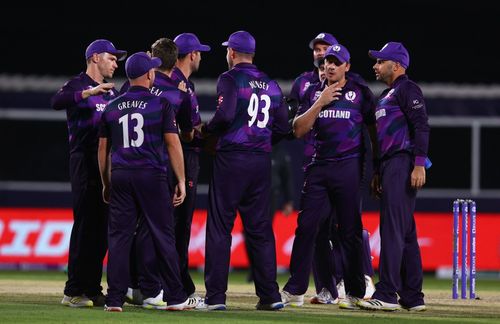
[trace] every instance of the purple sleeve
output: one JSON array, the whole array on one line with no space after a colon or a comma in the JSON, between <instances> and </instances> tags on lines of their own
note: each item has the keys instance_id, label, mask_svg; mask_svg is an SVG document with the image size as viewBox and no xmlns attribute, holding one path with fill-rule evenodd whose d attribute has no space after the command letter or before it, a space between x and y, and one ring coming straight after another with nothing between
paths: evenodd
<instances>
[{"instance_id":1,"label":"purple sleeve","mask_svg":"<svg viewBox=\"0 0 500 324\"><path fill-rule=\"evenodd\" d=\"M276 113L275 111L272 127L272 141L273 145L278 142L291 132L291 126L288 119L288 106L285 100L285 97L282 96L280 104L277 108Z\"/></svg>"},{"instance_id":2,"label":"purple sleeve","mask_svg":"<svg viewBox=\"0 0 500 324\"><path fill-rule=\"evenodd\" d=\"M104 112L101 116L101 118L99 124L98 136L104 138L108 138L109 136L109 135L106 123L106 119L105 118L106 114Z\"/></svg>"},{"instance_id":3,"label":"purple sleeve","mask_svg":"<svg viewBox=\"0 0 500 324\"><path fill-rule=\"evenodd\" d=\"M122 94L126 92L130 87L130 82L127 80L122 86L120 89L120 92L118 93Z\"/></svg>"},{"instance_id":4,"label":"purple sleeve","mask_svg":"<svg viewBox=\"0 0 500 324\"><path fill-rule=\"evenodd\" d=\"M61 110L66 109L75 105L82 100L82 85L78 82L74 80L71 80L64 85L51 99L51 105L53 109L57 110Z\"/></svg>"},{"instance_id":5,"label":"purple sleeve","mask_svg":"<svg viewBox=\"0 0 500 324\"><path fill-rule=\"evenodd\" d=\"M215 113L211 120L206 124L205 129L208 133L217 134L226 130L234 119L236 113L237 99L237 92L238 90L233 79L228 74L223 74L219 79L217 85L218 105Z\"/></svg>"},{"instance_id":6,"label":"purple sleeve","mask_svg":"<svg viewBox=\"0 0 500 324\"><path fill-rule=\"evenodd\" d=\"M367 87L362 87L363 93L363 100L361 109L363 117L364 123L367 125L373 125L376 123L375 114L376 103L376 99L371 90Z\"/></svg>"},{"instance_id":7,"label":"purple sleeve","mask_svg":"<svg viewBox=\"0 0 500 324\"><path fill-rule=\"evenodd\" d=\"M176 118L179 125L180 130L184 132L190 132L193 128L192 110L190 97L188 93L181 91L181 101L178 112Z\"/></svg>"},{"instance_id":8,"label":"purple sleeve","mask_svg":"<svg viewBox=\"0 0 500 324\"><path fill-rule=\"evenodd\" d=\"M295 79L290 92L289 97L290 98L296 100L298 103L300 100L300 88L301 86L300 77L299 77Z\"/></svg>"},{"instance_id":9,"label":"purple sleeve","mask_svg":"<svg viewBox=\"0 0 500 324\"><path fill-rule=\"evenodd\" d=\"M299 102L299 106L297 110L296 116L299 116L305 113L313 104L310 99L311 97L311 93L312 91L316 91L316 86L309 86L305 93L304 94L301 101Z\"/></svg>"},{"instance_id":10,"label":"purple sleeve","mask_svg":"<svg viewBox=\"0 0 500 324\"><path fill-rule=\"evenodd\" d=\"M167 133L178 133L177 125L175 117L175 113L171 106L170 105L167 100L162 100L163 107L162 108L162 131L164 134Z\"/></svg>"},{"instance_id":11,"label":"purple sleeve","mask_svg":"<svg viewBox=\"0 0 500 324\"><path fill-rule=\"evenodd\" d=\"M413 82L407 82L404 91L400 92L399 100L401 109L406 116L409 124L410 133L414 135L414 146L415 164L419 166L424 166L427 155L430 129L428 122L428 116L427 116L425 103L421 89Z\"/></svg>"}]
</instances>

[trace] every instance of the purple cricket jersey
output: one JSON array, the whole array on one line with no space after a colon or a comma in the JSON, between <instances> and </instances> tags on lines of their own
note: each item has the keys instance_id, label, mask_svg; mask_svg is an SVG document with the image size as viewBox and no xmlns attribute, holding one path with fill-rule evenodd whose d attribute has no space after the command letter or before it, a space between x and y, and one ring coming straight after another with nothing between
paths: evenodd
<instances>
[{"instance_id":1,"label":"purple cricket jersey","mask_svg":"<svg viewBox=\"0 0 500 324\"><path fill-rule=\"evenodd\" d=\"M70 154L77 152L91 152L96 153L98 145L98 132L101 115L109 101L115 98L119 94L115 88L102 95L92 96L82 100L82 92L86 90L100 85L84 72L70 80L52 97L51 104L54 109L59 110L66 109L70 151Z\"/></svg>"},{"instance_id":2,"label":"purple cricket jersey","mask_svg":"<svg viewBox=\"0 0 500 324\"><path fill-rule=\"evenodd\" d=\"M385 159L400 151L407 151L415 156L415 165L424 166L427 155L430 129L424 100L422 92L418 85L408 79L408 75L402 75L395 80L391 88L384 90L379 98L375 113L377 128L377 134L380 151L380 158Z\"/></svg>"},{"instance_id":3,"label":"purple cricket jersey","mask_svg":"<svg viewBox=\"0 0 500 324\"><path fill-rule=\"evenodd\" d=\"M273 134L285 135L289 131L288 119L288 108L284 100L281 89L277 83L262 72L254 65L249 63L241 63L236 65L230 70L220 75L217 85L218 105L214 116L206 125L206 131L220 136L216 147L216 151L234 151L271 152L271 142Z\"/></svg>"},{"instance_id":4,"label":"purple cricket jersey","mask_svg":"<svg viewBox=\"0 0 500 324\"><path fill-rule=\"evenodd\" d=\"M164 133L178 133L174 112L166 99L152 94L148 88L133 86L125 93L108 103L102 118L99 132L99 136L111 139L112 170L120 168L153 168L166 171L167 151L164 141Z\"/></svg>"},{"instance_id":5,"label":"purple cricket jersey","mask_svg":"<svg viewBox=\"0 0 500 324\"><path fill-rule=\"evenodd\" d=\"M178 85L180 82L184 81L186 85L188 94L190 99L191 111L191 120L193 126L197 126L201 124L201 117L199 111L199 106L197 97L195 91L195 87L193 82L185 77L181 70L176 67L174 67L172 71L171 79ZM195 131L195 136L192 141L188 143L182 142L183 149L192 150L199 152L204 145L204 141L200 138L198 133Z\"/></svg>"},{"instance_id":6,"label":"purple cricket jersey","mask_svg":"<svg viewBox=\"0 0 500 324\"><path fill-rule=\"evenodd\" d=\"M188 132L192 130L193 126L191 118L191 104L189 95L178 88L178 82L177 82L167 75L159 71L155 71L155 78L154 83L150 90L151 93L157 96L165 98L169 102L171 107L174 111L176 121L179 126L180 130ZM122 94L129 90L130 85L129 81L127 80L119 91Z\"/></svg>"},{"instance_id":7,"label":"purple cricket jersey","mask_svg":"<svg viewBox=\"0 0 500 324\"><path fill-rule=\"evenodd\" d=\"M315 152L313 156L313 164L317 161L337 161L349 158L362 156L365 150L365 146L363 140L363 124L372 126L375 122L374 110L375 106L375 99L370 89L348 79L342 90L340 99L331 103L323 108L315 122L311 132L314 137ZM299 108L298 115L302 114L308 110L319 97L325 86L326 80L324 82L315 84L311 86L305 95L304 101Z\"/></svg>"},{"instance_id":8,"label":"purple cricket jersey","mask_svg":"<svg viewBox=\"0 0 500 324\"><path fill-rule=\"evenodd\" d=\"M318 72L315 68L313 71L304 72L300 76L296 78L294 82L290 93L289 98L296 100L300 104L304 100L304 96L308 88L312 85L319 82L319 77ZM311 161L314 154L314 140L313 136L311 132L308 133L303 136L304 146L304 154L303 167L304 169Z\"/></svg>"}]
</instances>

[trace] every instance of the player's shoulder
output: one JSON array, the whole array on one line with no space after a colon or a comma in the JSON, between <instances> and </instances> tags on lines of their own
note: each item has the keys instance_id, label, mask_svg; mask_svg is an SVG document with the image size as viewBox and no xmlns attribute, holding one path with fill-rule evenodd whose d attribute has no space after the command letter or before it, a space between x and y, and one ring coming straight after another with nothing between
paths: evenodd
<instances>
[{"instance_id":1,"label":"player's shoulder","mask_svg":"<svg viewBox=\"0 0 500 324\"><path fill-rule=\"evenodd\" d=\"M307 71L302 73L297 77L295 78L294 83L302 82L303 80L307 81L311 81L311 78L312 80L314 75L313 71Z\"/></svg>"},{"instance_id":2,"label":"player's shoulder","mask_svg":"<svg viewBox=\"0 0 500 324\"><path fill-rule=\"evenodd\" d=\"M82 89L86 87L85 77L85 73L81 73L79 74L74 76L70 79L64 84L64 87L68 87L74 89Z\"/></svg>"},{"instance_id":3,"label":"player's shoulder","mask_svg":"<svg viewBox=\"0 0 500 324\"><path fill-rule=\"evenodd\" d=\"M348 73L347 71L347 78L353 82L355 84L360 87L368 87L368 83L366 81L360 74L353 72L349 71Z\"/></svg>"},{"instance_id":4,"label":"player's shoulder","mask_svg":"<svg viewBox=\"0 0 500 324\"><path fill-rule=\"evenodd\" d=\"M412 93L422 93L421 87L414 81L409 78L407 75L403 76L398 85L399 91L400 89L399 94Z\"/></svg>"}]
</instances>

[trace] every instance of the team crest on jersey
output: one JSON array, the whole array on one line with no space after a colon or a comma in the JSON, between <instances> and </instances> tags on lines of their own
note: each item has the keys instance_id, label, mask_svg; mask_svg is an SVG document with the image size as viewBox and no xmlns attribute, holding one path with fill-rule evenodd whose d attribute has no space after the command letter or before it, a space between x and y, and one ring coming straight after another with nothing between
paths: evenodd
<instances>
[{"instance_id":1,"label":"team crest on jersey","mask_svg":"<svg viewBox=\"0 0 500 324\"><path fill-rule=\"evenodd\" d=\"M345 95L345 99L349 101L354 102L354 101L356 97L356 93L353 91L348 91Z\"/></svg>"},{"instance_id":2,"label":"team crest on jersey","mask_svg":"<svg viewBox=\"0 0 500 324\"><path fill-rule=\"evenodd\" d=\"M308 82L305 83L302 91L304 92L309 88L310 84L309 80Z\"/></svg>"},{"instance_id":3,"label":"team crest on jersey","mask_svg":"<svg viewBox=\"0 0 500 324\"><path fill-rule=\"evenodd\" d=\"M99 104L99 103L95 105L96 107L96 111L101 112L105 110L106 106L106 104Z\"/></svg>"}]
</instances>

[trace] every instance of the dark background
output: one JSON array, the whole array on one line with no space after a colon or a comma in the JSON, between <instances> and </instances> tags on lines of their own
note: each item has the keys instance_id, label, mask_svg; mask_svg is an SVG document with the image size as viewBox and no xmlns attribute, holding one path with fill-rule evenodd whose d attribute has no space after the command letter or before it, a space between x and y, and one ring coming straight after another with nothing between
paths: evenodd
<instances>
[{"instance_id":1,"label":"dark background","mask_svg":"<svg viewBox=\"0 0 500 324\"><path fill-rule=\"evenodd\" d=\"M494 3L475 2L452 4L441 1L403 1L396 2L296 2L287 4L268 1L224 2L173 2L124 4L115 2L75 3L53 6L46 2L43 7L2 8L0 54L2 59L0 74L70 76L85 70L84 52L88 44L97 38L108 38L119 48L132 53L147 49L159 37L173 38L181 32L192 32L198 35L202 43L210 45L213 51L203 54L201 68L194 78L215 78L227 69L226 49L220 45L232 32L243 29L252 33L257 41L256 64L273 78L291 80L304 71L312 69L312 53L307 44L320 32L330 32L351 51L353 70L369 81L374 81L373 62L367 55L368 49L379 49L388 41L402 41L412 56L408 75L419 83L499 84L498 33L500 29L500 12ZM3 141L7 158L0 159L0 181L69 182L67 128L65 121L48 121L0 119L0 134ZM429 153L434 165L428 172L427 189L443 189L468 190L471 186L471 127L432 127ZM500 115L500 96L461 98L448 96L426 97L427 112L432 116L496 117ZM483 127L481 131L481 189L499 189L500 180L498 142L500 131L498 127ZM71 200L70 192L32 191L0 191L0 206L70 206ZM33 90L11 91L6 87L0 94L0 108L51 110L50 99L54 92ZM302 142L297 140L286 143L294 165L297 208L302 184ZM417 209L448 212L453 194L448 197L419 200ZM200 183L207 184L210 176L210 157L203 153ZM216 101L213 95L199 95L200 109L212 112ZM497 197L479 202L482 210L499 211L498 201ZM364 199L364 209L375 210L379 205L369 199ZM123 62L114 76L124 78ZM206 196L197 200L200 208L205 208Z\"/></svg>"},{"instance_id":2,"label":"dark background","mask_svg":"<svg viewBox=\"0 0 500 324\"><path fill-rule=\"evenodd\" d=\"M243 29L252 33L257 41L256 64L274 78L293 79L301 72L311 68L312 55L307 43L320 32L330 32L351 51L353 69L370 81L374 79L371 68L373 61L366 56L369 49L380 49L387 41L402 41L408 49L411 57L409 73L414 80L422 82L498 83L499 61L497 55L500 12L495 1L485 2L478 1L459 3L443 1L381 1L374 3L361 1L339 2L318 2L296 0L292 2L255 1L190 1L134 2L129 4L118 2L72 2L64 5L52 6L46 1L43 6L33 8L14 4L2 10L1 31L2 73L73 75L85 68L84 53L86 46L95 39L108 38L120 49L126 49L130 53L148 49L155 40L161 37L174 38L178 33L191 32L197 34L202 42L211 46L212 51L203 55L203 61L197 77L214 78L227 69L225 59L225 49L220 45L232 32ZM115 75L124 77L122 65Z\"/></svg>"}]
</instances>

